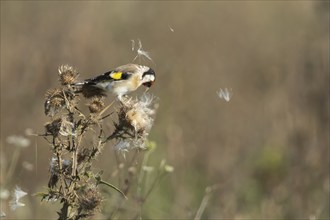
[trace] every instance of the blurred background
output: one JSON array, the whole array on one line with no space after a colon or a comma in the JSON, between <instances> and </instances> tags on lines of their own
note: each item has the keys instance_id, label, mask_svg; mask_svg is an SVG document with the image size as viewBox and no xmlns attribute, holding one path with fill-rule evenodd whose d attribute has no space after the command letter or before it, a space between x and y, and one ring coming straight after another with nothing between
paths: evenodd
<instances>
[{"instance_id":1,"label":"blurred background","mask_svg":"<svg viewBox=\"0 0 330 220\"><path fill-rule=\"evenodd\" d=\"M151 159L156 166L163 158L176 169L159 184L145 205L142 217L155 219L164 218L193 218L200 206L206 187L217 185L206 205L202 219L252 219L256 218L287 219L325 219L329 217L329 1L224 1L212 2L186 1L182 2L130 1L121 2L91 1L76 2L38 1L1 1L1 204L1 210L10 218L56 218L58 206L43 202L32 194L45 189L49 176L48 168L51 155L47 142L43 138L27 136L27 133L44 131L43 127L47 119L43 111L44 95L47 89L58 86L57 68L64 63L79 69L81 79L88 78L120 65L132 62L137 52L131 50L131 40L141 40L144 50L148 51L153 61L138 58L134 62L150 66L157 72L157 81L150 91L159 98L159 107L150 138L157 143L157 148ZM16 185L29 194L21 200L27 205L11 212L8 202L12 199L9 195ZM113 159L112 146L108 144L99 160L99 169L113 169L106 164ZM234 94L228 103L216 94L220 89L228 88ZM30 143L20 147L12 143L13 135L19 135L28 139Z\"/></svg>"}]
</instances>

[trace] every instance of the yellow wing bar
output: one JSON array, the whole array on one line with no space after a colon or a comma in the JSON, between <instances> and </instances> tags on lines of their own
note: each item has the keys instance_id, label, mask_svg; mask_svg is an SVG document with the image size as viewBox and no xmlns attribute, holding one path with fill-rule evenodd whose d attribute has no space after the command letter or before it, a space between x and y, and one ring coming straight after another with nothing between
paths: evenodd
<instances>
[{"instance_id":1,"label":"yellow wing bar","mask_svg":"<svg viewBox=\"0 0 330 220\"><path fill-rule=\"evenodd\" d=\"M110 74L110 77L113 79L118 80L122 79L122 74L124 73L120 72L114 72Z\"/></svg>"}]
</instances>

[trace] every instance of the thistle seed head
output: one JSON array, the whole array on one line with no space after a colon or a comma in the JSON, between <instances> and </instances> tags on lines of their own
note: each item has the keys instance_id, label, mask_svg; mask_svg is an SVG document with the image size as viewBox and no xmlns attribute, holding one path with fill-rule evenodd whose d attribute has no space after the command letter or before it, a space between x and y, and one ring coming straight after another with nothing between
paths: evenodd
<instances>
[{"instance_id":1,"label":"thistle seed head","mask_svg":"<svg viewBox=\"0 0 330 220\"><path fill-rule=\"evenodd\" d=\"M70 85L76 82L76 80L79 74L78 74L77 70L76 70L72 67L68 65L63 65L58 68L58 70L60 79L58 80L60 81L62 85Z\"/></svg>"},{"instance_id":2,"label":"thistle seed head","mask_svg":"<svg viewBox=\"0 0 330 220\"><path fill-rule=\"evenodd\" d=\"M103 98L95 97L94 96L88 106L91 113L97 113L101 112L104 108L105 105L103 101Z\"/></svg>"}]
</instances>

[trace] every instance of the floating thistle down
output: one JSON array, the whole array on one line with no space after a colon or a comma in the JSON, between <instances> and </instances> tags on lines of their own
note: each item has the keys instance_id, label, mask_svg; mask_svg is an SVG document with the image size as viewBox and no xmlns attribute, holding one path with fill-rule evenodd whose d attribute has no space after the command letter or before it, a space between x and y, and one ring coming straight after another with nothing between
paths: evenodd
<instances>
[{"instance_id":1,"label":"floating thistle down","mask_svg":"<svg viewBox=\"0 0 330 220\"><path fill-rule=\"evenodd\" d=\"M151 57L150 58L150 53L144 50L143 51L142 44L142 43L140 39L138 39L138 42L139 46L137 50L136 49L137 54L133 60L134 61L138 58L143 57L141 58L145 57L151 61L153 61ZM131 40L132 44L132 51L134 51L135 45L135 41L133 40Z\"/></svg>"},{"instance_id":2,"label":"floating thistle down","mask_svg":"<svg viewBox=\"0 0 330 220\"><path fill-rule=\"evenodd\" d=\"M18 207L22 207L26 205L25 204L21 202L20 201L21 198L27 195L27 193L23 191L22 191L20 187L16 186L16 187L12 195L13 198L10 203L10 206L13 211L17 209Z\"/></svg>"},{"instance_id":3,"label":"floating thistle down","mask_svg":"<svg viewBox=\"0 0 330 220\"><path fill-rule=\"evenodd\" d=\"M170 31L173 32L174 32L174 30L169 24L168 26Z\"/></svg>"},{"instance_id":4,"label":"floating thistle down","mask_svg":"<svg viewBox=\"0 0 330 220\"><path fill-rule=\"evenodd\" d=\"M220 99L224 99L225 101L229 102L232 97L232 95L233 95L231 91L229 91L226 87L224 90L220 88L220 89L221 90L217 91L217 95L218 95Z\"/></svg>"}]
</instances>

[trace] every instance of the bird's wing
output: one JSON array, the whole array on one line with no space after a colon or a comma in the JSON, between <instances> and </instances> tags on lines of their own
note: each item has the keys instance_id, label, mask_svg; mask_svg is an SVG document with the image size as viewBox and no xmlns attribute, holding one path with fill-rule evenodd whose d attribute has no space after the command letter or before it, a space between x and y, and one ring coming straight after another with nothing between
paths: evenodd
<instances>
[{"instance_id":1,"label":"bird's wing","mask_svg":"<svg viewBox=\"0 0 330 220\"><path fill-rule=\"evenodd\" d=\"M88 79L85 80L84 84L87 85L94 85L100 82L105 81L110 81L112 80L110 76L110 73L113 71L109 71L105 73L96 77Z\"/></svg>"},{"instance_id":2,"label":"bird's wing","mask_svg":"<svg viewBox=\"0 0 330 220\"><path fill-rule=\"evenodd\" d=\"M103 74L93 78L85 80L85 84L90 85L94 85L101 82L108 81L116 81L125 80L129 78L132 74L132 73L128 71L124 72L125 71L120 71L116 69L116 70L109 71Z\"/></svg>"}]
</instances>

